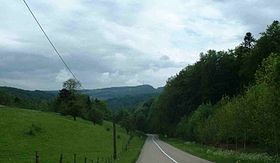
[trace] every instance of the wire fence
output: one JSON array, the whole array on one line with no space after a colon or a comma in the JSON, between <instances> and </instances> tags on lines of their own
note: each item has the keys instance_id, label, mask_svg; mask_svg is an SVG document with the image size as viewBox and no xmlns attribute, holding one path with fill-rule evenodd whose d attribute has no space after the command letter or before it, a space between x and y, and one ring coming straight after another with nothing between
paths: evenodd
<instances>
[{"instance_id":1,"label":"wire fence","mask_svg":"<svg viewBox=\"0 0 280 163\"><path fill-rule=\"evenodd\" d=\"M63 163L110 163L114 163L116 160L113 159L113 155L101 156L102 155L93 158L80 154L81 155L74 153L75 154L63 153L59 153L61 154L53 155L51 156L52 160L56 160L52 158L57 158L57 161L54 162ZM19 162L34 163L42 163L46 162L48 156L45 155L39 151L35 151L34 154L26 153L6 154L0 153L0 162L4 162L15 163L19 160L21 161ZM117 153L117 160L119 160L124 152L128 151L132 138L133 140L133 135L131 135L126 143L122 144L121 147ZM15 158L17 159L15 161L14 157Z\"/></svg>"}]
</instances>

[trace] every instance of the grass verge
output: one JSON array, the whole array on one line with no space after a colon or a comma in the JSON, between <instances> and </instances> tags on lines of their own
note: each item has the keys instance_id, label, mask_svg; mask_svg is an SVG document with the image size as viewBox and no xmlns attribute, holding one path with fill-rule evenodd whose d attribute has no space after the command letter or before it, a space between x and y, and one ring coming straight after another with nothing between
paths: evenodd
<instances>
[{"instance_id":1,"label":"grass verge","mask_svg":"<svg viewBox=\"0 0 280 163\"><path fill-rule=\"evenodd\" d=\"M267 163L280 162L280 159L276 157L271 156L266 153L243 153L230 150L225 150L218 148L213 147L194 143L190 142L186 142L182 140L172 138L166 139L165 137L163 140L168 143L180 149L189 153L207 160L219 163Z\"/></svg>"},{"instance_id":2,"label":"grass verge","mask_svg":"<svg viewBox=\"0 0 280 163\"><path fill-rule=\"evenodd\" d=\"M128 146L128 150L122 153L121 154L119 160L115 161L118 163L134 163L136 162L138 158L145 141L146 137L138 135L139 136L134 136L131 141L129 145Z\"/></svg>"}]
</instances>

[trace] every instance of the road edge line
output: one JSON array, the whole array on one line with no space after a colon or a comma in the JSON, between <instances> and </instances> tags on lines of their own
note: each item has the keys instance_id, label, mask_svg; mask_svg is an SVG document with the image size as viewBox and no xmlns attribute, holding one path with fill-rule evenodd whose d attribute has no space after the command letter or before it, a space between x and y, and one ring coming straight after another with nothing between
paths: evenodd
<instances>
[{"instance_id":1,"label":"road edge line","mask_svg":"<svg viewBox=\"0 0 280 163\"><path fill-rule=\"evenodd\" d=\"M179 163L174 159L165 152L163 150L155 141L153 137L152 139L154 144L159 148L162 153L175 163Z\"/></svg>"}]
</instances>

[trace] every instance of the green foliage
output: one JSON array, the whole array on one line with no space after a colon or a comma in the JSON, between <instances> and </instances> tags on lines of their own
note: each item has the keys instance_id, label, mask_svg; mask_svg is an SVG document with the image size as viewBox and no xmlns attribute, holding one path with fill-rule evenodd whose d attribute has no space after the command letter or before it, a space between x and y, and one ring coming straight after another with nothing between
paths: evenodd
<instances>
[{"instance_id":1,"label":"green foliage","mask_svg":"<svg viewBox=\"0 0 280 163\"><path fill-rule=\"evenodd\" d=\"M280 116L280 43L280 25L278 21L274 21L261 36L258 40L254 39L252 34L248 32L244 38L244 42L233 50L226 51L218 51L210 50L204 54L202 53L199 61L192 65L189 65L167 81L164 91L150 106L148 110L148 114L143 114L147 117L145 123L150 125L152 131L171 136L178 136L188 140L196 141L205 144L209 144L237 150L241 148L246 149L251 146L256 147L260 147L270 153L278 154L280 145L280 124L279 120Z\"/></svg>"},{"instance_id":2,"label":"green foliage","mask_svg":"<svg viewBox=\"0 0 280 163\"><path fill-rule=\"evenodd\" d=\"M165 141L174 146L182 150L210 161L221 163L262 163L275 162L279 162L280 158L271 156L266 153L258 153L254 152L250 153L238 152L230 150L225 150L218 148L213 147L199 144L191 142L187 142L177 139L165 139Z\"/></svg>"},{"instance_id":3,"label":"green foliage","mask_svg":"<svg viewBox=\"0 0 280 163\"><path fill-rule=\"evenodd\" d=\"M74 80L70 79L68 81L64 82L63 86L65 87L61 90L60 89L58 96L54 102L53 107L53 111L61 113L63 115L71 115L76 121L76 117L81 117L88 120L92 121L94 125L97 124L102 124L104 118L106 120L111 120L111 112L107 107L106 103L103 101L96 99L92 100L89 96L82 94L78 91L74 89L79 88L79 83Z\"/></svg>"},{"instance_id":4,"label":"green foliage","mask_svg":"<svg viewBox=\"0 0 280 163\"><path fill-rule=\"evenodd\" d=\"M177 133L182 137L188 140L194 140L202 143L213 144L217 143L235 144L235 148L236 150L241 143L245 150L248 144L256 144L265 147L270 152L278 153L280 144L280 133L278 129L280 126L278 119L280 118L280 99L279 83L278 76L279 78L280 55L273 54L263 61L263 66L257 72L256 79L257 83L248 88L244 94L236 97L223 99L220 103L214 106L208 105L201 105L191 116L183 118L177 127Z\"/></svg>"},{"instance_id":5,"label":"green foliage","mask_svg":"<svg viewBox=\"0 0 280 163\"><path fill-rule=\"evenodd\" d=\"M91 108L95 109L102 114L102 119L108 120L111 121L112 119L112 111L108 108L106 103L105 101L101 101L101 100L96 99L92 101L91 104Z\"/></svg>"},{"instance_id":6,"label":"green foliage","mask_svg":"<svg viewBox=\"0 0 280 163\"><path fill-rule=\"evenodd\" d=\"M94 126L96 124L100 124L100 126L103 122L103 113L100 111L94 108L92 109L90 109L88 115L88 119L93 122Z\"/></svg>"},{"instance_id":7,"label":"green foliage","mask_svg":"<svg viewBox=\"0 0 280 163\"><path fill-rule=\"evenodd\" d=\"M127 109L120 109L116 114L115 112L115 116L114 119L116 123L117 123L126 130L127 134L130 133L134 132L136 128L136 119L134 114L133 116L133 113ZM139 125L139 122L138 123Z\"/></svg>"},{"instance_id":8,"label":"green foliage","mask_svg":"<svg viewBox=\"0 0 280 163\"><path fill-rule=\"evenodd\" d=\"M24 90L8 87L0 87L0 104L10 106L20 107L28 109L41 110L47 111L50 110L51 106L51 103L54 97L50 94L40 91L30 91Z\"/></svg>"},{"instance_id":9,"label":"green foliage","mask_svg":"<svg viewBox=\"0 0 280 163\"><path fill-rule=\"evenodd\" d=\"M173 134L176 127L179 122L181 117L186 116L190 116L194 110L195 110L203 103L207 103L209 102L213 104L217 103L222 97L226 95L231 96L235 95L241 88L238 82L239 80L237 62L236 57L230 52L217 52L213 50L209 50L207 54L201 54L200 61L193 65L188 66L184 69L177 75L169 79L163 92L159 97L157 106L158 108L158 119L164 127L162 127L160 132L164 132L171 135Z\"/></svg>"}]
</instances>

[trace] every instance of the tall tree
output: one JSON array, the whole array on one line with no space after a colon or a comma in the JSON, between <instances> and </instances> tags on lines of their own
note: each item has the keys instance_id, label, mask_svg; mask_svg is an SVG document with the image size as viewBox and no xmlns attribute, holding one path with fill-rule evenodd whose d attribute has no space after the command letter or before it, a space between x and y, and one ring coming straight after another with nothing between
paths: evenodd
<instances>
[{"instance_id":1,"label":"tall tree","mask_svg":"<svg viewBox=\"0 0 280 163\"><path fill-rule=\"evenodd\" d=\"M250 49L254 46L254 44L256 41L251 32L247 32L245 36L244 37L244 42L242 43L243 47Z\"/></svg>"},{"instance_id":2,"label":"tall tree","mask_svg":"<svg viewBox=\"0 0 280 163\"><path fill-rule=\"evenodd\" d=\"M68 89L66 90L74 91L80 88L81 86L80 82L74 79L69 79L63 83L63 88Z\"/></svg>"}]
</instances>

